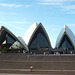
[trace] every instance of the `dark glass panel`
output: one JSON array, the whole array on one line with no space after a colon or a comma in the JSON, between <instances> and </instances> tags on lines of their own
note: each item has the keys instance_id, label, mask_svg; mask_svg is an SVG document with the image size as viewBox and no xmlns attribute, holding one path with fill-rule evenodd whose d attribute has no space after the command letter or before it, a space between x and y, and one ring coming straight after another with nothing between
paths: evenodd
<instances>
[{"instance_id":1,"label":"dark glass panel","mask_svg":"<svg viewBox=\"0 0 75 75\"><path fill-rule=\"evenodd\" d=\"M65 34L60 44L59 48L67 48L74 49L74 47L73 47L71 42L69 38L68 38L66 34Z\"/></svg>"},{"instance_id":2,"label":"dark glass panel","mask_svg":"<svg viewBox=\"0 0 75 75\"><path fill-rule=\"evenodd\" d=\"M42 26L40 26L35 33L29 45L29 48L32 49L47 48L51 47L49 45L49 43L45 34L42 28L40 27Z\"/></svg>"},{"instance_id":3,"label":"dark glass panel","mask_svg":"<svg viewBox=\"0 0 75 75\"><path fill-rule=\"evenodd\" d=\"M15 39L12 39L10 35L6 34L6 39L8 44L13 44L15 41Z\"/></svg>"},{"instance_id":4,"label":"dark glass panel","mask_svg":"<svg viewBox=\"0 0 75 75\"><path fill-rule=\"evenodd\" d=\"M2 38L4 39L1 45L0 46L1 49L15 49L13 50L18 49L24 49L22 45L13 37L9 34L7 33L6 32L5 37Z\"/></svg>"}]
</instances>

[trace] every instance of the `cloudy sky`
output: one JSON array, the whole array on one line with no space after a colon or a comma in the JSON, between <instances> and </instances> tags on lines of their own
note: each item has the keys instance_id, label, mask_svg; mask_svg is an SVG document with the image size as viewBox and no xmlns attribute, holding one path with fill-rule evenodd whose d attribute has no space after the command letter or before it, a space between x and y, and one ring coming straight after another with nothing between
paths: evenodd
<instances>
[{"instance_id":1,"label":"cloudy sky","mask_svg":"<svg viewBox=\"0 0 75 75\"><path fill-rule=\"evenodd\" d=\"M21 36L23 37L28 28L35 22L39 23L41 22L45 28L50 38L51 43L54 48L55 44L55 43L58 35L63 26L66 25L71 29L74 34L75 34L75 0L0 0L0 26L5 26L7 28L17 36Z\"/></svg>"}]
</instances>

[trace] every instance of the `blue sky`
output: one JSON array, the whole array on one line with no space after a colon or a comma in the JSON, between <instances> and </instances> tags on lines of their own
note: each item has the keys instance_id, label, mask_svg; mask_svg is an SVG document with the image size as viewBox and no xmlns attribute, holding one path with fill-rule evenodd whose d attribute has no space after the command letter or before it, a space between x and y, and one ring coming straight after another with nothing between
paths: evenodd
<instances>
[{"instance_id":1,"label":"blue sky","mask_svg":"<svg viewBox=\"0 0 75 75\"><path fill-rule=\"evenodd\" d=\"M63 26L66 25L71 29L74 34L75 34L75 0L0 0L0 26L5 26L7 28L17 36L21 36L23 37L28 28L35 22L39 23L41 22L45 28L50 38L51 43L54 48L55 44L55 43L58 35Z\"/></svg>"}]
</instances>

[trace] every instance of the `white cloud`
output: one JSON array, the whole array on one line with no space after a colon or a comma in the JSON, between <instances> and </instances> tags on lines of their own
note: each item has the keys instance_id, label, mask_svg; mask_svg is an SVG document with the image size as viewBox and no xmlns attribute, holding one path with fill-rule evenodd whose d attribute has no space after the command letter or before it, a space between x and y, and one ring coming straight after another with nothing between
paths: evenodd
<instances>
[{"instance_id":1,"label":"white cloud","mask_svg":"<svg viewBox=\"0 0 75 75\"><path fill-rule=\"evenodd\" d=\"M75 11L67 11L66 14L75 14Z\"/></svg>"},{"instance_id":2,"label":"white cloud","mask_svg":"<svg viewBox=\"0 0 75 75\"><path fill-rule=\"evenodd\" d=\"M61 10L65 12L65 14L75 14L75 5L63 5L65 6L60 6L60 8L63 9Z\"/></svg>"},{"instance_id":3,"label":"white cloud","mask_svg":"<svg viewBox=\"0 0 75 75\"><path fill-rule=\"evenodd\" d=\"M45 5L63 5L63 3L38 3L36 4Z\"/></svg>"},{"instance_id":4,"label":"white cloud","mask_svg":"<svg viewBox=\"0 0 75 75\"><path fill-rule=\"evenodd\" d=\"M64 2L71 1L75 1L75 0L38 0L36 1L45 2Z\"/></svg>"},{"instance_id":5,"label":"white cloud","mask_svg":"<svg viewBox=\"0 0 75 75\"><path fill-rule=\"evenodd\" d=\"M75 5L66 5L62 6L62 8L69 10L75 9Z\"/></svg>"},{"instance_id":6,"label":"white cloud","mask_svg":"<svg viewBox=\"0 0 75 75\"><path fill-rule=\"evenodd\" d=\"M15 15L17 13L0 13L0 14L4 14L2 15L6 14L10 14Z\"/></svg>"},{"instance_id":7,"label":"white cloud","mask_svg":"<svg viewBox=\"0 0 75 75\"><path fill-rule=\"evenodd\" d=\"M75 26L75 24L66 24L69 26Z\"/></svg>"},{"instance_id":8,"label":"white cloud","mask_svg":"<svg viewBox=\"0 0 75 75\"><path fill-rule=\"evenodd\" d=\"M15 22L5 22L8 23L14 23L25 24L29 22L17 21Z\"/></svg>"},{"instance_id":9,"label":"white cloud","mask_svg":"<svg viewBox=\"0 0 75 75\"><path fill-rule=\"evenodd\" d=\"M56 7L60 9L61 12L61 10L65 12L65 14L75 14L75 4L73 4L74 1L75 3L75 0L38 0L40 3L37 4L44 5L60 5ZM71 3L71 2L72 2L73 3Z\"/></svg>"},{"instance_id":10,"label":"white cloud","mask_svg":"<svg viewBox=\"0 0 75 75\"><path fill-rule=\"evenodd\" d=\"M5 24L3 25L8 25L15 28L25 31L25 29L15 25L9 24L1 20L0 19L0 23Z\"/></svg>"},{"instance_id":11,"label":"white cloud","mask_svg":"<svg viewBox=\"0 0 75 75\"><path fill-rule=\"evenodd\" d=\"M0 3L0 6L7 7L30 7L32 5L24 5L14 4L4 3Z\"/></svg>"},{"instance_id":12,"label":"white cloud","mask_svg":"<svg viewBox=\"0 0 75 75\"><path fill-rule=\"evenodd\" d=\"M75 1L75 0L36 0L38 1L37 4L44 5L61 5L61 6L66 4L66 2L69 3L67 2L71 2Z\"/></svg>"},{"instance_id":13,"label":"white cloud","mask_svg":"<svg viewBox=\"0 0 75 75\"><path fill-rule=\"evenodd\" d=\"M4 1L2 0L0 0L0 1Z\"/></svg>"}]
</instances>

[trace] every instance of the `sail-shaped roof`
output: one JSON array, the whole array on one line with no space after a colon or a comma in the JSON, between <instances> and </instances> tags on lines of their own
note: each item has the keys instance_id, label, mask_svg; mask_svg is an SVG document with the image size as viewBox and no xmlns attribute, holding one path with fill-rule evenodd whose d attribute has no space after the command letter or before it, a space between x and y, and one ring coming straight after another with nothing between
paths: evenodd
<instances>
[{"instance_id":1,"label":"sail-shaped roof","mask_svg":"<svg viewBox=\"0 0 75 75\"><path fill-rule=\"evenodd\" d=\"M6 38L3 38L8 36L9 38L10 39L7 38L9 42L12 43L10 42L13 41L13 44L11 46L12 48L15 43L16 40L17 42L18 43L22 45L24 49L28 51L28 47L27 49L26 45L24 45L22 41L19 39L11 32L6 28L3 26L2 25L0 32L0 45L6 41L4 41ZM14 39L11 39L8 35L9 35L13 38ZM9 34L7 35L5 34ZM15 41L14 42L14 40L15 40ZM11 40L11 41L10 41L10 40Z\"/></svg>"},{"instance_id":2,"label":"sail-shaped roof","mask_svg":"<svg viewBox=\"0 0 75 75\"><path fill-rule=\"evenodd\" d=\"M33 40L33 38L37 36L37 37L41 37L36 35L40 34L38 33L42 33L43 34L42 38L39 39L41 39L40 42L41 44L41 42L46 43L44 38L44 40L42 40L44 35L44 37L45 37L49 46L47 47L51 48L51 46L49 38L47 33L45 29L41 23L39 23L39 24L35 30L34 31L29 41L28 46L30 45L32 40ZM39 40L38 39L38 41L39 41Z\"/></svg>"},{"instance_id":3,"label":"sail-shaped roof","mask_svg":"<svg viewBox=\"0 0 75 75\"><path fill-rule=\"evenodd\" d=\"M59 48L61 42L65 34L66 34L66 35L70 41L70 42L75 49L75 37L73 33L68 27L68 26L65 25L62 29L58 37L56 42L56 46L54 47Z\"/></svg>"},{"instance_id":4,"label":"sail-shaped roof","mask_svg":"<svg viewBox=\"0 0 75 75\"><path fill-rule=\"evenodd\" d=\"M32 25L31 26L27 31L24 36L24 38L23 38L27 45L28 45L30 39L32 35L38 24L36 22Z\"/></svg>"},{"instance_id":5,"label":"sail-shaped roof","mask_svg":"<svg viewBox=\"0 0 75 75\"><path fill-rule=\"evenodd\" d=\"M29 51L28 47L22 37L18 37L19 40L24 46L27 50L28 51Z\"/></svg>"},{"instance_id":6,"label":"sail-shaped roof","mask_svg":"<svg viewBox=\"0 0 75 75\"><path fill-rule=\"evenodd\" d=\"M42 40L39 42L43 41L42 42L47 43L48 43L48 47L51 48L52 48L51 45L48 35L45 29L41 23L37 24L38 23L34 23L28 30L25 35L24 39L26 43L28 46L28 48L31 44L33 39L34 40L35 39L38 34L38 33L42 33L43 35L38 36L41 38L42 36ZM43 40L43 39L44 39L45 40Z\"/></svg>"}]
</instances>

